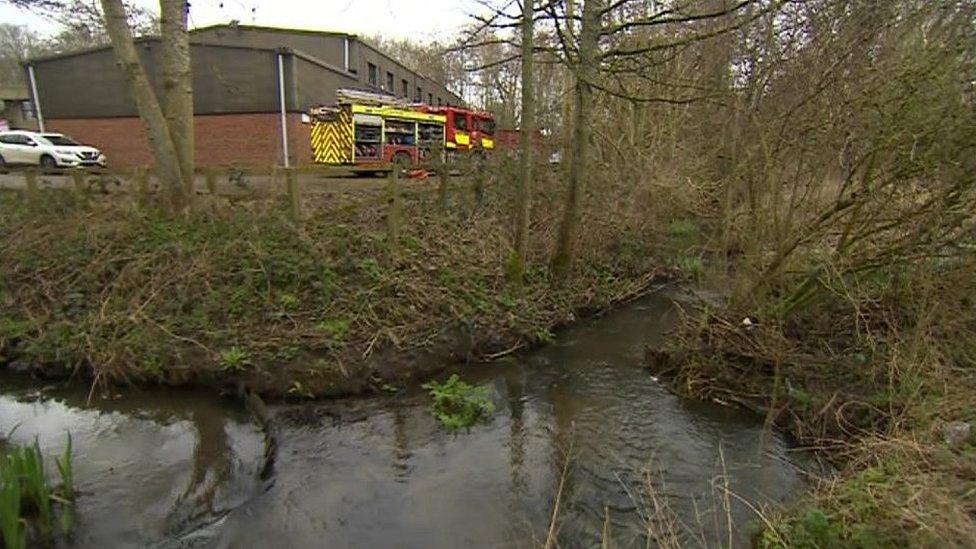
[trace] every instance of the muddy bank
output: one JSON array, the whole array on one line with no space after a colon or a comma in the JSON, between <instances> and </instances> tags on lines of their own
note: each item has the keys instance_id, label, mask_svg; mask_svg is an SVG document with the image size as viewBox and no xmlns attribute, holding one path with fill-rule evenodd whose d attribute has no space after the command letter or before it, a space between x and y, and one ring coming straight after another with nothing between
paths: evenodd
<instances>
[{"instance_id":1,"label":"muddy bank","mask_svg":"<svg viewBox=\"0 0 976 549\"><path fill-rule=\"evenodd\" d=\"M773 515L757 539L759 547L826 546L884 547L889 546L970 546L976 538L976 516L971 497L976 489L976 438L973 434L972 396L976 390L976 379L966 365L971 347L971 323L958 321L967 317L946 308L942 327L950 330L931 333L928 326L902 332L881 321L879 310L862 309L847 316L834 310L831 315L803 314L777 321L756 319L718 309L689 313L666 341L645 348L645 365L677 395L749 409L798 439L832 465L833 473L814 484L814 489L796 505ZM874 339L852 338L850 326L877 321Z\"/></svg>"}]
</instances>

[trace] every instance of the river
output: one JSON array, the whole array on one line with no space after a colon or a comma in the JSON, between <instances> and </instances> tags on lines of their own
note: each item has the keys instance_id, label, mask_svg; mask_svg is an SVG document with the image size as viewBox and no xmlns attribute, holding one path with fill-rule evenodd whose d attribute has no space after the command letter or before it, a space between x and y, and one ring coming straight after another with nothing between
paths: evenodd
<instances>
[{"instance_id":1,"label":"river","mask_svg":"<svg viewBox=\"0 0 976 549\"><path fill-rule=\"evenodd\" d=\"M74 443L78 525L71 545L81 547L539 547L544 543L559 493L558 541L561 547L599 547L606 530L615 547L644 546L654 501L666 503L687 545L748 545L754 507L783 505L804 491L806 458L778 434L764 431L762 418L731 408L681 399L666 391L642 367L643 347L663 337L675 314L670 298L659 292L609 314L560 331L554 343L500 361L456 368L468 380L490 387L497 410L487 423L454 433L439 426L427 397L419 388L386 395L271 407L280 447L269 479L258 480L264 457L263 434L236 401L194 391L132 390L87 402L87 387L54 387L38 392L36 384L10 373L0 373L0 432L23 444L37 437L44 451L59 452L69 431ZM731 516L734 529L730 535L725 516Z\"/></svg>"}]
</instances>

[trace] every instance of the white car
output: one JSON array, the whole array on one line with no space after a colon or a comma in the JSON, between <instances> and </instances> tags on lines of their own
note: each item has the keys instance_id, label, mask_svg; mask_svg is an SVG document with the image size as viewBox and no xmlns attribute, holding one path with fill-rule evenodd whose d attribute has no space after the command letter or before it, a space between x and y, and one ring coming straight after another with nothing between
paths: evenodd
<instances>
[{"instance_id":1,"label":"white car","mask_svg":"<svg viewBox=\"0 0 976 549\"><path fill-rule=\"evenodd\" d=\"M98 149L80 144L65 135L57 133L41 133L25 131L2 131L0 135L0 168L16 165L38 166L45 169L80 167L106 167L107 159Z\"/></svg>"}]
</instances>

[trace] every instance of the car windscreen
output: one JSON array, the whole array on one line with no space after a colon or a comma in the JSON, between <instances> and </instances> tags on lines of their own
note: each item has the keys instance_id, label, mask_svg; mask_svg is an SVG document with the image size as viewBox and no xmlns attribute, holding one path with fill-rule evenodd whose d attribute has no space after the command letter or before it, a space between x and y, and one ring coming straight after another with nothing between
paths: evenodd
<instances>
[{"instance_id":1,"label":"car windscreen","mask_svg":"<svg viewBox=\"0 0 976 549\"><path fill-rule=\"evenodd\" d=\"M43 139L53 145L58 146L79 146L80 144L69 137L60 135L42 135Z\"/></svg>"}]
</instances>

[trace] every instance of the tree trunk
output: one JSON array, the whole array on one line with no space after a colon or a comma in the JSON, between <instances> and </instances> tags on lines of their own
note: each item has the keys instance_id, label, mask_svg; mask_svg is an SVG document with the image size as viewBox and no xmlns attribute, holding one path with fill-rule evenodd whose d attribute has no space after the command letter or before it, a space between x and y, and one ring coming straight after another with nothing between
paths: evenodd
<instances>
[{"instance_id":1,"label":"tree trunk","mask_svg":"<svg viewBox=\"0 0 976 549\"><path fill-rule=\"evenodd\" d=\"M567 173L570 161L573 132L573 126L572 122L574 109L575 94L570 92L575 89L575 76L570 64L568 57L565 69L565 82L561 118L562 124L560 168L562 173ZM575 31L575 0L566 0L565 5L566 14L565 39L570 43L574 43Z\"/></svg>"},{"instance_id":2,"label":"tree trunk","mask_svg":"<svg viewBox=\"0 0 976 549\"><path fill-rule=\"evenodd\" d=\"M167 196L170 207L174 213L185 209L186 201L179 161L162 109L139 58L127 20L122 0L100 0L104 14L106 29L111 41L118 63L131 90L139 115L146 127L149 140L155 159L155 167L160 184Z\"/></svg>"},{"instance_id":3,"label":"tree trunk","mask_svg":"<svg viewBox=\"0 0 976 549\"><path fill-rule=\"evenodd\" d=\"M585 180L588 167L588 149L591 131L589 125L592 91L592 85L598 73L600 60L599 37L604 0L588 0L583 4L580 34L579 57L574 91L573 136L569 171L567 175L568 193L563 219L560 227L553 264L553 270L557 281L565 280L570 273L575 256L583 198L585 194Z\"/></svg>"},{"instance_id":4,"label":"tree trunk","mask_svg":"<svg viewBox=\"0 0 976 549\"><path fill-rule=\"evenodd\" d=\"M194 137L192 72L188 31L187 27L188 5L187 0L159 0L160 8L160 26L162 38L161 61L162 92L161 107L169 129L182 174L184 192L188 200L192 200L194 175Z\"/></svg>"},{"instance_id":5,"label":"tree trunk","mask_svg":"<svg viewBox=\"0 0 976 549\"><path fill-rule=\"evenodd\" d=\"M521 76L521 112L520 135L520 169L516 200L515 230L513 266L512 276L520 282L522 278L527 254L532 185L532 174L535 125L534 116L535 112L533 52L534 32L534 0L523 0L523 10L521 26L521 55L522 59Z\"/></svg>"}]
</instances>

